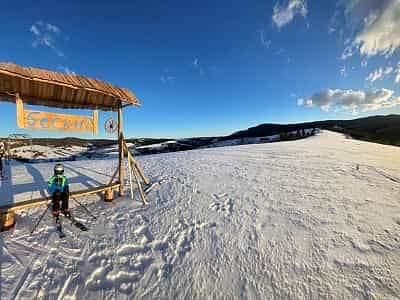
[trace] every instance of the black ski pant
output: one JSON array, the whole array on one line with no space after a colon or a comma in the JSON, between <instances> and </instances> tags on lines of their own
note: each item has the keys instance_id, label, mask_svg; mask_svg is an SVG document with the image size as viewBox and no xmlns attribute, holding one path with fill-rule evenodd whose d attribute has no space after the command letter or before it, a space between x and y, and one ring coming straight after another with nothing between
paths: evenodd
<instances>
[{"instance_id":1,"label":"black ski pant","mask_svg":"<svg viewBox=\"0 0 400 300\"><path fill-rule=\"evenodd\" d=\"M59 193L58 191L53 193L52 202L52 207L53 213L54 215L58 215L60 210L60 201L61 203L61 209L63 213L68 212L68 207L69 193L68 191L60 192Z\"/></svg>"}]
</instances>

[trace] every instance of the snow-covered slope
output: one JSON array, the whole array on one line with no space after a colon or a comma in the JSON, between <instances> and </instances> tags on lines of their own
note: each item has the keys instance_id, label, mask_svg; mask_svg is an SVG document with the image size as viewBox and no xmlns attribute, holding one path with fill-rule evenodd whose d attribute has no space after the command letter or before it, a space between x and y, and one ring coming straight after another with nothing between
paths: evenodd
<instances>
[{"instance_id":1,"label":"snow-covered slope","mask_svg":"<svg viewBox=\"0 0 400 300\"><path fill-rule=\"evenodd\" d=\"M29 145L25 146L22 146L14 148L10 151L11 156L18 157L24 159L29 159L34 161L37 160L46 160L57 159L75 156L79 155L82 153L87 151L88 149L87 147L77 146L60 146L56 147L39 145L34 145L30 146Z\"/></svg>"},{"instance_id":2,"label":"snow-covered slope","mask_svg":"<svg viewBox=\"0 0 400 300\"><path fill-rule=\"evenodd\" d=\"M35 162L65 161L70 160L99 159L112 157L118 154L118 144L99 146L89 144L88 146L67 145L63 146L26 145L12 148L10 152L11 157L24 161ZM126 143L132 153L137 153L135 146L131 143Z\"/></svg>"},{"instance_id":3,"label":"snow-covered slope","mask_svg":"<svg viewBox=\"0 0 400 300\"><path fill-rule=\"evenodd\" d=\"M400 293L400 148L362 142L345 138L339 134L323 131L317 136L291 142L226 147L140 157L139 161L154 183L148 192L149 205L143 206L137 200L117 199L109 205L92 196L83 201L99 218L92 222L78 206L72 210L91 230L84 234L65 222L67 238L60 241L54 231L49 213L34 235L30 237L29 230L44 208L18 214L16 229L0 234L1 250L1 299L274 299L396 299ZM115 159L68 163L67 173L74 189L106 182L116 165ZM10 169L13 189L19 196L29 198L33 186L43 190L41 178L48 179L52 164L11 165ZM7 181L1 183L0 196L4 198L10 185Z\"/></svg>"}]
</instances>

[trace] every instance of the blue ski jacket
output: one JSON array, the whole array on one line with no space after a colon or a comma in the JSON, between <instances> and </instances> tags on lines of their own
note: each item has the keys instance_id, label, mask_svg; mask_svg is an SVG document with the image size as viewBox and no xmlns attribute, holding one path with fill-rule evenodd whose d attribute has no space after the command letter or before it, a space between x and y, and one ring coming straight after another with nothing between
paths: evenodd
<instances>
[{"instance_id":1,"label":"blue ski jacket","mask_svg":"<svg viewBox=\"0 0 400 300\"><path fill-rule=\"evenodd\" d=\"M52 194L57 191L62 192L60 193L68 192L68 180L66 176L62 175L63 176L53 176L49 179L48 186L48 190L50 194Z\"/></svg>"}]
</instances>

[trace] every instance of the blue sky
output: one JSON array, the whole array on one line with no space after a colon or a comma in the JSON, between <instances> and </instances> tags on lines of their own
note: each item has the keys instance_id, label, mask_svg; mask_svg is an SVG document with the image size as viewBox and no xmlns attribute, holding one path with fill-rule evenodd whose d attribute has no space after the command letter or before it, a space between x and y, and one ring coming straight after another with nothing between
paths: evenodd
<instances>
[{"instance_id":1,"label":"blue sky","mask_svg":"<svg viewBox=\"0 0 400 300\"><path fill-rule=\"evenodd\" d=\"M129 107L124 112L126 137L179 137L223 135L261 123L284 123L328 119L346 119L379 114L400 113L400 33L397 29L400 24L400 5L398 0L359 0L337 1L298 0L250 1L113 1L15 1L3 0L1 5L2 15L0 22L0 60L64 72L70 72L107 81L132 90L142 103L141 108ZM17 132L29 133L35 136L72 136L102 138L113 138L104 132L102 124L112 113L100 112L100 131L98 135L81 135L17 129L14 104L1 102L2 122L0 137ZM66 111L72 113L90 115L89 111ZM50 108L33 107L41 110L58 111Z\"/></svg>"}]
</instances>

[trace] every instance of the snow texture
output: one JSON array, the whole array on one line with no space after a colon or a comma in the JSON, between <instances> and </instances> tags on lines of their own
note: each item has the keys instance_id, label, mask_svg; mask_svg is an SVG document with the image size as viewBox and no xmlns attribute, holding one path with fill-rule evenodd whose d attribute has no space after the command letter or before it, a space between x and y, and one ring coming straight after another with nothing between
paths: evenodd
<instances>
[{"instance_id":1,"label":"snow texture","mask_svg":"<svg viewBox=\"0 0 400 300\"><path fill-rule=\"evenodd\" d=\"M67 238L60 240L55 233L49 213L32 236L28 233L44 208L19 212L15 229L0 234L1 299L367 299L396 299L400 294L400 148L352 140L335 133L323 131L315 137L290 142L224 147L139 157L139 161L154 183L147 189L148 205L143 207L136 193L136 202L124 197L105 204L95 195L82 200L99 219L92 221L78 205L72 208L73 214L91 229L82 233L65 220L64 225ZM35 196L30 192L35 188L42 190L45 178L50 175L52 164L13 164L7 168L12 182L1 182L0 195L4 199L11 194L6 190L12 187L15 201ZM118 161L111 159L65 163L74 190L106 182Z\"/></svg>"},{"instance_id":2,"label":"snow texture","mask_svg":"<svg viewBox=\"0 0 400 300\"><path fill-rule=\"evenodd\" d=\"M16 157L23 160L27 160L31 162L45 162L54 161L77 160L83 160L89 158L110 158L118 155L118 144L113 145L103 146L96 146L92 145L88 146L78 146L74 145L58 146L28 145L15 147L11 149L10 154L12 157ZM131 152L137 154L134 144L130 143L126 143Z\"/></svg>"}]
</instances>

